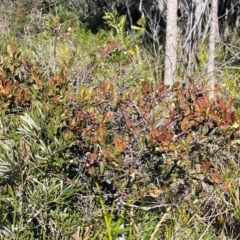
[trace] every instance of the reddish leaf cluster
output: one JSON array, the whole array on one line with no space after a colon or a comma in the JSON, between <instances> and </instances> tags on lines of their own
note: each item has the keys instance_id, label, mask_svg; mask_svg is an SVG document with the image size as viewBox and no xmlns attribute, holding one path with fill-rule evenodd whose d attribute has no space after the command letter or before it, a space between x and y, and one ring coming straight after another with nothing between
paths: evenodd
<instances>
[{"instance_id":1,"label":"reddish leaf cluster","mask_svg":"<svg viewBox=\"0 0 240 240\"><path fill-rule=\"evenodd\" d=\"M188 184L194 178L193 174L196 164L203 166L201 172L207 177L211 174L216 184L222 183L219 177L219 165L226 160L225 152L231 150L231 141L238 136L239 128L231 128L237 118L233 108L234 99L227 103L217 95L214 100L210 100L209 94L202 85L198 85L191 81L187 84L175 83L170 90L161 83L157 85L148 80L144 81L138 86L131 88L120 94L114 81L104 81L91 86L81 86L76 91L67 76L73 61L49 79L44 79L40 69L21 59L18 53L9 49L9 54L1 65L0 80L0 98L3 103L2 108L8 111L14 108L24 110L30 109L37 101L44 102L44 108L48 111L55 111L62 116L60 125L64 126L65 131L71 131L70 138L75 140L75 146L80 157L78 168L89 177L98 179L99 183L111 185L111 191L125 193L130 197L133 193L131 188L135 184L134 190L138 192L138 196L145 196L148 191L148 184L163 182L162 187L170 191L172 182L176 182L181 178ZM208 167L206 160L212 162L215 167ZM18 78L16 73L18 68Z\"/></svg>"}]
</instances>

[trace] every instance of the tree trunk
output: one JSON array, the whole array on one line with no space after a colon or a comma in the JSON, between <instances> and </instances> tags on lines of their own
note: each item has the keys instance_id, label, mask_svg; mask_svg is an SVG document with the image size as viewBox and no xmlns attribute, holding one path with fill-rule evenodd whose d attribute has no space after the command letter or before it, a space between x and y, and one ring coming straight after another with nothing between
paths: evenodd
<instances>
[{"instance_id":1,"label":"tree trunk","mask_svg":"<svg viewBox=\"0 0 240 240\"><path fill-rule=\"evenodd\" d=\"M211 18L210 29L209 48L208 67L207 66L208 81L208 85L210 92L210 97L213 98L214 98L215 77L214 69L215 65L215 45L217 33L218 25L218 14L217 16L218 8L218 0L212 0L211 3Z\"/></svg>"},{"instance_id":2,"label":"tree trunk","mask_svg":"<svg viewBox=\"0 0 240 240\"><path fill-rule=\"evenodd\" d=\"M177 40L177 15L178 1L176 0L168 0L167 3L167 23L166 34L165 55L165 67L164 80L164 84L170 86L174 83L175 79L176 71L176 62L177 58L176 54Z\"/></svg>"},{"instance_id":3,"label":"tree trunk","mask_svg":"<svg viewBox=\"0 0 240 240\"><path fill-rule=\"evenodd\" d=\"M187 56L187 68L186 75L191 76L193 71L193 67L195 66L196 61L197 49L198 43L199 43L202 31L202 24L204 12L205 12L208 4L207 1L203 2L202 0L192 0L192 1L189 5L188 21L188 25L185 43L184 43L183 47L183 51Z\"/></svg>"}]
</instances>

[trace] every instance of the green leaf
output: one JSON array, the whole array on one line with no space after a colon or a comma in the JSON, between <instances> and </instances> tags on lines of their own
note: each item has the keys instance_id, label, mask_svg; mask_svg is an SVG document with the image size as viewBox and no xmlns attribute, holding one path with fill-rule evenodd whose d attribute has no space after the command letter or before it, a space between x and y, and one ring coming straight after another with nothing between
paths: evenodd
<instances>
[{"instance_id":1,"label":"green leaf","mask_svg":"<svg viewBox=\"0 0 240 240\"><path fill-rule=\"evenodd\" d=\"M70 69L71 68L74 62L74 57L72 57L71 59L70 57L69 63L68 61L67 68Z\"/></svg>"},{"instance_id":2,"label":"green leaf","mask_svg":"<svg viewBox=\"0 0 240 240\"><path fill-rule=\"evenodd\" d=\"M21 119L28 124L28 126L32 129L40 130L41 129L31 117L26 113L25 112L24 116L20 116Z\"/></svg>"},{"instance_id":3,"label":"green leaf","mask_svg":"<svg viewBox=\"0 0 240 240\"><path fill-rule=\"evenodd\" d=\"M103 174L104 170L104 166L103 162L100 162L99 164L100 174Z\"/></svg>"},{"instance_id":4,"label":"green leaf","mask_svg":"<svg viewBox=\"0 0 240 240\"><path fill-rule=\"evenodd\" d=\"M139 30L141 31L146 30L144 28L136 26L132 26L130 27L134 30Z\"/></svg>"}]
</instances>

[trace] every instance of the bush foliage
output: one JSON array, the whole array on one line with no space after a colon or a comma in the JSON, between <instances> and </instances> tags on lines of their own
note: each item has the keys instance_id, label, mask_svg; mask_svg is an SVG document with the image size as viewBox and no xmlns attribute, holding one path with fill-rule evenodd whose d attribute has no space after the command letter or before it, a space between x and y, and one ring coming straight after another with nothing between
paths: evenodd
<instances>
[{"instance_id":1,"label":"bush foliage","mask_svg":"<svg viewBox=\"0 0 240 240\"><path fill-rule=\"evenodd\" d=\"M116 11L105 14L104 21L114 29L107 31L100 31L95 35L83 29L81 23L71 17L73 13L60 6L56 6L61 14L57 16L47 11L38 27L39 34L34 37L30 34L19 38L13 34L6 34L2 38L4 48L1 53L0 70L0 184L1 188L0 199L0 239L119 239L123 236L127 239L206 239L237 238L240 218L239 199L239 155L240 127L237 92L237 74L232 82L228 81L230 95L220 81L215 87L215 98L211 99L203 78L198 82L192 78L177 82L170 88L162 83L162 57L157 57L143 47L142 31L133 32L131 36L127 35L125 29L126 17L117 15Z\"/></svg>"},{"instance_id":2,"label":"bush foliage","mask_svg":"<svg viewBox=\"0 0 240 240\"><path fill-rule=\"evenodd\" d=\"M140 234L141 230L134 227L142 217L140 212L145 211L163 215L167 207L175 209L190 207L197 210L205 225L211 223L214 231L220 235L221 225L236 233L239 220L238 214L232 214L238 207L234 178L237 171L239 124L233 108L234 100L224 101L220 93L220 87L216 86L216 98L212 101L203 84L197 84L191 79L185 84L176 82L172 89L148 79L143 79L132 87L126 87L123 92L119 82L113 77L87 84L76 85L68 76L74 66L74 62L71 58L61 69L48 78L44 77L43 71L27 58L22 57L21 51L8 45L6 55L2 56L1 67L1 138L0 142L1 152L0 160L1 180L1 236L6 239L70 239L77 230L84 236L89 230L89 238L102 238L106 235L110 240L123 233L130 237L133 233ZM117 45L106 53L104 48L100 54L100 59L104 59L108 53L112 61L118 62L123 50ZM157 233L166 238L166 226ZM100 231L99 221L106 227L106 233ZM229 224L221 220L226 214L229 220ZM185 209L187 216L192 214L189 209ZM133 209L136 213L132 214L128 209ZM96 67L93 61L92 68ZM124 228L119 227L124 223Z\"/></svg>"}]
</instances>

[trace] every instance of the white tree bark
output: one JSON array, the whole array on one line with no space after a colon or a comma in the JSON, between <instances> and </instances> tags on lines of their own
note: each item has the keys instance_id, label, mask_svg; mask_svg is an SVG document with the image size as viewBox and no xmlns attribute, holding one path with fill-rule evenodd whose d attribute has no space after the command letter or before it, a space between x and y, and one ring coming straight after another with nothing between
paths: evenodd
<instances>
[{"instance_id":1,"label":"white tree bark","mask_svg":"<svg viewBox=\"0 0 240 240\"><path fill-rule=\"evenodd\" d=\"M211 19L210 28L209 47L209 53L207 70L208 78L208 85L210 92L210 97L213 98L214 98L215 77L215 45L217 33L218 25L218 14L217 16L218 8L218 0L212 0L211 3Z\"/></svg>"},{"instance_id":2,"label":"white tree bark","mask_svg":"<svg viewBox=\"0 0 240 240\"><path fill-rule=\"evenodd\" d=\"M187 56L187 68L186 75L191 76L193 69L194 66L196 62L197 47L202 33L202 26L203 16L205 12L208 5L208 1L198 0L192 0L188 6L189 7L188 18L188 22L186 35L186 39L183 45L183 51Z\"/></svg>"},{"instance_id":3,"label":"white tree bark","mask_svg":"<svg viewBox=\"0 0 240 240\"><path fill-rule=\"evenodd\" d=\"M177 35L178 31L177 26L177 17L178 1L176 0L168 0L167 3L167 23L166 34L165 55L165 67L164 80L164 84L170 86L174 83L176 74L176 63L177 57L176 53L177 43Z\"/></svg>"}]
</instances>

